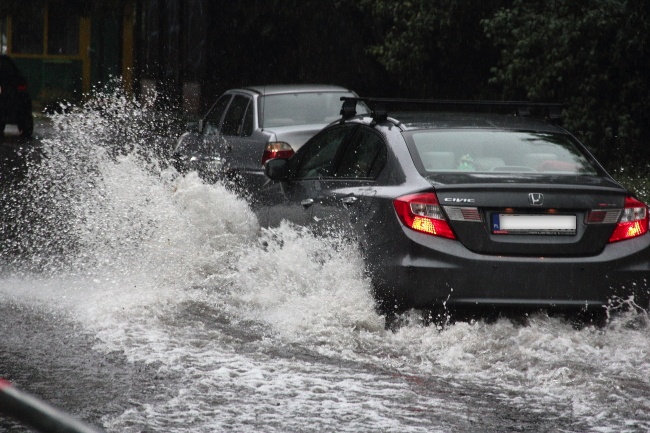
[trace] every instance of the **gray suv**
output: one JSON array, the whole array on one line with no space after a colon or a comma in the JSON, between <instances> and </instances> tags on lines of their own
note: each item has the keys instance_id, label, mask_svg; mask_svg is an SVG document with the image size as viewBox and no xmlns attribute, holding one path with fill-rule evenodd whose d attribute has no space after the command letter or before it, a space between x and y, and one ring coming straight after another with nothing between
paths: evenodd
<instances>
[{"instance_id":1,"label":"gray suv","mask_svg":"<svg viewBox=\"0 0 650 433\"><path fill-rule=\"evenodd\" d=\"M184 133L178 140L174 153L174 164L179 172L197 171L207 182L222 179L234 180L236 185L244 191L255 190L267 182L262 166L267 160L279 157L288 158L310 138L331 122L340 119L341 97L355 97L355 93L343 87L328 85L269 85L241 88L228 90L218 98L204 117L195 124L193 130ZM360 107L361 112L366 108Z\"/></svg>"}]
</instances>

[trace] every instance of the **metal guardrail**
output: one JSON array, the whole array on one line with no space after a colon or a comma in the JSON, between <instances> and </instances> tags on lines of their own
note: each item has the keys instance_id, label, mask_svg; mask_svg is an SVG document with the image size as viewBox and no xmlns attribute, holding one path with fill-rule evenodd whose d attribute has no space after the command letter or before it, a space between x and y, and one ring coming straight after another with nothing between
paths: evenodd
<instances>
[{"instance_id":1,"label":"metal guardrail","mask_svg":"<svg viewBox=\"0 0 650 433\"><path fill-rule=\"evenodd\" d=\"M102 431L78 421L60 410L16 388L9 382L0 377L0 413L13 418L43 433L102 433Z\"/></svg>"}]
</instances>

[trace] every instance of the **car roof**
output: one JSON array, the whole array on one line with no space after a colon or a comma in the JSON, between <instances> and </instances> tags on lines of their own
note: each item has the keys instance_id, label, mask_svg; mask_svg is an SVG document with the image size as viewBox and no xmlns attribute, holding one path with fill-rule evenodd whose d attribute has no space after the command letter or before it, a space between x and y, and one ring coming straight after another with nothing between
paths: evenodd
<instances>
[{"instance_id":1,"label":"car roof","mask_svg":"<svg viewBox=\"0 0 650 433\"><path fill-rule=\"evenodd\" d=\"M233 90L239 90L250 91L258 94L259 95L270 95L292 93L328 92L351 92L350 90L340 86L319 84L284 84L282 85L276 84L269 85L249 86L238 89L230 89Z\"/></svg>"},{"instance_id":2,"label":"car roof","mask_svg":"<svg viewBox=\"0 0 650 433\"><path fill-rule=\"evenodd\" d=\"M552 133L567 133L564 129L557 125L538 117L507 114L488 113L438 112L397 112L388 115L393 119L405 130L426 129L488 129L511 130L531 130Z\"/></svg>"},{"instance_id":3,"label":"car roof","mask_svg":"<svg viewBox=\"0 0 650 433\"><path fill-rule=\"evenodd\" d=\"M396 125L402 130L431 129L475 129L520 130L569 134L560 126L563 103L546 103L522 101L447 100L406 99L345 97L342 104L341 113L344 120L356 119L362 122L372 121L373 124ZM356 106L362 102L370 106L370 118L356 113Z\"/></svg>"}]
</instances>

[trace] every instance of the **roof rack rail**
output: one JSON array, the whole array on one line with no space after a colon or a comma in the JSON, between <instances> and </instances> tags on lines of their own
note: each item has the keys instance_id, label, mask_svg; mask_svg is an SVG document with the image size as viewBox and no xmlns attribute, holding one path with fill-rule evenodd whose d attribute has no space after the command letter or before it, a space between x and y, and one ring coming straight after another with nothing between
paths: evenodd
<instances>
[{"instance_id":1,"label":"roof rack rail","mask_svg":"<svg viewBox=\"0 0 650 433\"><path fill-rule=\"evenodd\" d=\"M356 106L359 101L365 103L370 107L372 119L376 122L384 121L388 116L387 105L427 105L431 107L438 107L447 110L455 108L461 110L476 109L485 110L506 110L517 116L530 116L535 115L543 117L552 122L560 122L562 117L562 110L566 104L560 103L555 103L520 101L473 100L414 99L360 97L343 97L339 99L344 102L340 113L344 120L356 115Z\"/></svg>"}]
</instances>

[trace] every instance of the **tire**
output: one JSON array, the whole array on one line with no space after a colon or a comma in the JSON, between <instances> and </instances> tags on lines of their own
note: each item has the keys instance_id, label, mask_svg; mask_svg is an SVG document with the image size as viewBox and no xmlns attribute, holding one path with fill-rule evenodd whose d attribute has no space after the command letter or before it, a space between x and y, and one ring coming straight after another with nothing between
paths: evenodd
<instances>
[{"instance_id":1,"label":"tire","mask_svg":"<svg viewBox=\"0 0 650 433\"><path fill-rule=\"evenodd\" d=\"M400 317L407 309L402 299L398 298L393 291L373 278L373 274L370 273L372 284L372 294L375 300L375 310L377 314L384 317L385 323L385 329L396 332L402 325Z\"/></svg>"},{"instance_id":2,"label":"tire","mask_svg":"<svg viewBox=\"0 0 650 433\"><path fill-rule=\"evenodd\" d=\"M20 134L21 138L31 138L33 134L34 126L34 121L33 114L29 113L24 120L17 124Z\"/></svg>"}]
</instances>

